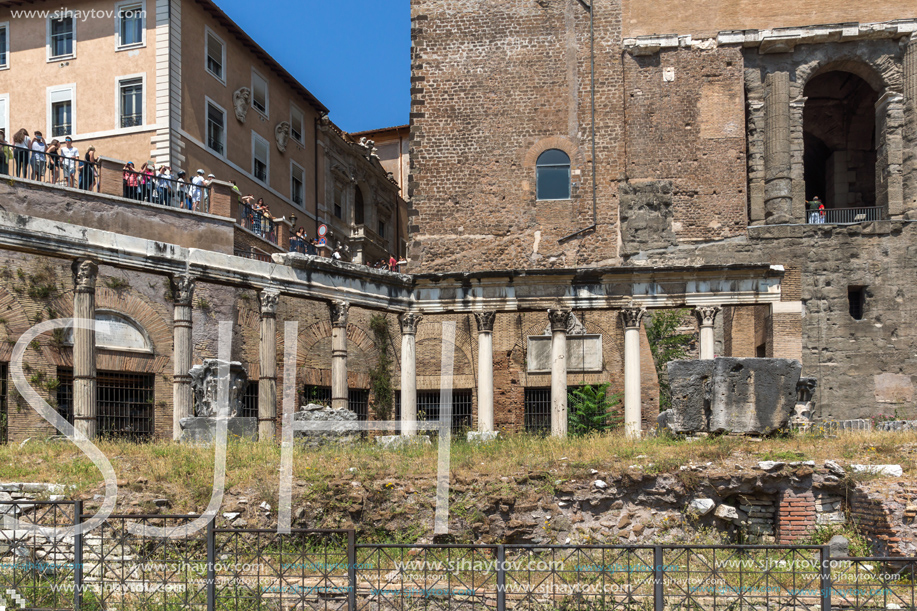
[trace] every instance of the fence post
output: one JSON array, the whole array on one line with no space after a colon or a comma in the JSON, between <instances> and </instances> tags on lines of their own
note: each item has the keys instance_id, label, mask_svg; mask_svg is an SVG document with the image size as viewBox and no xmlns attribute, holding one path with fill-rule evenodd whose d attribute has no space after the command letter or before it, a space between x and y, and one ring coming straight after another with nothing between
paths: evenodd
<instances>
[{"instance_id":1,"label":"fence post","mask_svg":"<svg viewBox=\"0 0 917 611\"><path fill-rule=\"evenodd\" d=\"M497 593L497 611L506 611L506 597L505 588L506 584L505 565L505 547L502 545L497 545Z\"/></svg>"},{"instance_id":2,"label":"fence post","mask_svg":"<svg viewBox=\"0 0 917 611\"><path fill-rule=\"evenodd\" d=\"M357 586L356 567L355 530L350 528L347 532L347 551L348 573L348 603L350 611L357 611L356 600L356 590Z\"/></svg>"},{"instance_id":3,"label":"fence post","mask_svg":"<svg viewBox=\"0 0 917 611\"><path fill-rule=\"evenodd\" d=\"M832 591L830 560L830 546L822 546L821 553L820 585L821 591L821 611L831 611L831 597Z\"/></svg>"},{"instance_id":4,"label":"fence post","mask_svg":"<svg viewBox=\"0 0 917 611\"><path fill-rule=\"evenodd\" d=\"M207 524L207 539L206 543L207 551L207 577L206 581L207 595L207 611L215 611L215 597L216 593L215 574L216 555L215 542L214 524L216 517L215 514Z\"/></svg>"},{"instance_id":5,"label":"fence post","mask_svg":"<svg viewBox=\"0 0 917 611\"><path fill-rule=\"evenodd\" d=\"M77 530L74 536L73 569L74 591L74 611L80 611L82 600L83 570L83 535ZM73 507L74 515L73 525L78 528L82 522L82 518L83 504L81 500L76 500Z\"/></svg>"},{"instance_id":6,"label":"fence post","mask_svg":"<svg viewBox=\"0 0 917 611\"><path fill-rule=\"evenodd\" d=\"M664 611L665 602L664 597L664 559L663 548L658 545L654 547L653 559L654 557L654 565L653 569L654 575L654 592L653 596L654 602L654 611Z\"/></svg>"}]
</instances>

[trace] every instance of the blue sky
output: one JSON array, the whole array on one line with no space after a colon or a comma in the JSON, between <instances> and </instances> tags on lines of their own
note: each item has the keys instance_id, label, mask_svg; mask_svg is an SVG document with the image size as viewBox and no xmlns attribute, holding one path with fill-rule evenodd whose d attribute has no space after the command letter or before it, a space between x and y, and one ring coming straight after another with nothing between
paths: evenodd
<instances>
[{"instance_id":1,"label":"blue sky","mask_svg":"<svg viewBox=\"0 0 917 611\"><path fill-rule=\"evenodd\" d=\"M407 124L410 102L410 0L240 0L215 0L218 5L258 43L331 110L330 118L343 129L350 132Z\"/></svg>"}]
</instances>

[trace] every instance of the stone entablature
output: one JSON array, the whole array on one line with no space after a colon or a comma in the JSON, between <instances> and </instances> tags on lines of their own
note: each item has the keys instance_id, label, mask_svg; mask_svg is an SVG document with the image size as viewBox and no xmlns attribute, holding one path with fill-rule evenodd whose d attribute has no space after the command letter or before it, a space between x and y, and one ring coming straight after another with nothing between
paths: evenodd
<instances>
[{"instance_id":1,"label":"stone entablature","mask_svg":"<svg viewBox=\"0 0 917 611\"><path fill-rule=\"evenodd\" d=\"M917 33L917 20L905 19L886 22L859 24L853 23L784 28L722 31L714 38L696 39L691 35L668 34L643 36L623 39L624 50L636 56L649 55L662 51L683 48L711 50L720 46L737 45L744 47L757 47L761 54L792 52L796 45L886 39L897 39Z\"/></svg>"}]
</instances>

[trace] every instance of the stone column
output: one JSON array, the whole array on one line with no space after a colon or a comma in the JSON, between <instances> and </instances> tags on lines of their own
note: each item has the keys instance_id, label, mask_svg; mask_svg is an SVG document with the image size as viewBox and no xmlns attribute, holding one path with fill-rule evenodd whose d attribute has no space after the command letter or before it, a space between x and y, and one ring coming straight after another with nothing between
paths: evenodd
<instances>
[{"instance_id":1,"label":"stone column","mask_svg":"<svg viewBox=\"0 0 917 611\"><path fill-rule=\"evenodd\" d=\"M548 313L552 332L551 406L551 430L552 436L564 438L567 436L567 353L566 349L567 327L571 313L570 310L559 310L549 309Z\"/></svg>"},{"instance_id":2,"label":"stone column","mask_svg":"<svg viewBox=\"0 0 917 611\"><path fill-rule=\"evenodd\" d=\"M903 157L903 205L905 213L909 219L917 218L917 32L911 35L905 52L904 65L904 77L905 115Z\"/></svg>"},{"instance_id":3,"label":"stone column","mask_svg":"<svg viewBox=\"0 0 917 611\"><path fill-rule=\"evenodd\" d=\"M702 360L710 360L715 358L715 323L717 314L722 310L719 306L699 306L694 309L694 314L698 321L700 332L700 351L699 358Z\"/></svg>"},{"instance_id":4,"label":"stone column","mask_svg":"<svg viewBox=\"0 0 917 611\"><path fill-rule=\"evenodd\" d=\"M345 301L336 301L330 304L332 327L332 407L336 409L349 407L347 371L347 327L349 308L349 303Z\"/></svg>"},{"instance_id":5,"label":"stone column","mask_svg":"<svg viewBox=\"0 0 917 611\"><path fill-rule=\"evenodd\" d=\"M417 431L417 399L416 376L416 331L422 319L421 313L404 313L399 316L402 336L401 363L401 431L403 436L415 436Z\"/></svg>"},{"instance_id":6,"label":"stone column","mask_svg":"<svg viewBox=\"0 0 917 611\"><path fill-rule=\"evenodd\" d=\"M884 207L889 217L899 219L906 213L904 206L902 169L904 158L904 140L903 135L905 119L905 97L898 93L889 90L876 102L876 124L877 146L876 185L877 206Z\"/></svg>"},{"instance_id":7,"label":"stone column","mask_svg":"<svg viewBox=\"0 0 917 611\"><path fill-rule=\"evenodd\" d=\"M769 73L766 78L765 109L765 224L783 224L792 223L792 177L791 173L789 76L788 72Z\"/></svg>"},{"instance_id":8,"label":"stone column","mask_svg":"<svg viewBox=\"0 0 917 611\"><path fill-rule=\"evenodd\" d=\"M494 432L494 379L493 356L493 331L496 312L475 312L478 331L478 431L482 433Z\"/></svg>"},{"instance_id":9,"label":"stone column","mask_svg":"<svg viewBox=\"0 0 917 611\"><path fill-rule=\"evenodd\" d=\"M260 369L258 403L258 429L259 441L273 441L276 433L276 420L277 390L276 385L277 373L276 314L279 298L279 291L272 289L265 289L260 294Z\"/></svg>"},{"instance_id":10,"label":"stone column","mask_svg":"<svg viewBox=\"0 0 917 611\"><path fill-rule=\"evenodd\" d=\"M96 357L95 334L94 329L73 327L73 396L74 426L77 432L89 439L96 438L98 430L96 386ZM73 303L74 319L95 322L95 293L98 270L97 264L87 259L77 259L72 266L74 289Z\"/></svg>"},{"instance_id":11,"label":"stone column","mask_svg":"<svg viewBox=\"0 0 917 611\"><path fill-rule=\"evenodd\" d=\"M173 440L179 440L181 436L180 420L194 416L193 396L190 371L192 364L192 306L195 281L189 276L176 276L170 278L173 300Z\"/></svg>"},{"instance_id":12,"label":"stone column","mask_svg":"<svg viewBox=\"0 0 917 611\"><path fill-rule=\"evenodd\" d=\"M640 350L640 326L646 310L644 308L630 307L622 310L622 317L625 329L625 344L624 367L625 373L624 388L625 432L628 438L640 438L642 431L642 408Z\"/></svg>"},{"instance_id":13,"label":"stone column","mask_svg":"<svg viewBox=\"0 0 917 611\"><path fill-rule=\"evenodd\" d=\"M766 128L764 105L763 101L759 99L748 99L748 132L749 224L754 225L762 223L765 217L764 208L765 191L764 150L764 144Z\"/></svg>"}]
</instances>

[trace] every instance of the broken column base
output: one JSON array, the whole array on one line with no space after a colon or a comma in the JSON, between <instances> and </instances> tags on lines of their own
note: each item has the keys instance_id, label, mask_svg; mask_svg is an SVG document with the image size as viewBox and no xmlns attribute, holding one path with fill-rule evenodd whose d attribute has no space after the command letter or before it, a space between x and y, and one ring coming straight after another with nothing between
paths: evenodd
<instances>
[{"instance_id":1,"label":"broken column base","mask_svg":"<svg viewBox=\"0 0 917 611\"><path fill-rule=\"evenodd\" d=\"M472 443L486 443L494 441L498 438L499 433L495 431L486 432L468 431L466 438L467 442Z\"/></svg>"},{"instance_id":2,"label":"broken column base","mask_svg":"<svg viewBox=\"0 0 917 611\"><path fill-rule=\"evenodd\" d=\"M217 418L203 417L182 418L180 425L182 432L179 441L186 444L211 445L216 437ZM242 439L253 441L258 441L258 418L227 418L227 441Z\"/></svg>"},{"instance_id":3,"label":"broken column base","mask_svg":"<svg viewBox=\"0 0 917 611\"><path fill-rule=\"evenodd\" d=\"M398 435L376 436L376 443L386 449L396 449L414 444L425 445L432 445L430 438L425 435L408 436Z\"/></svg>"}]
</instances>

